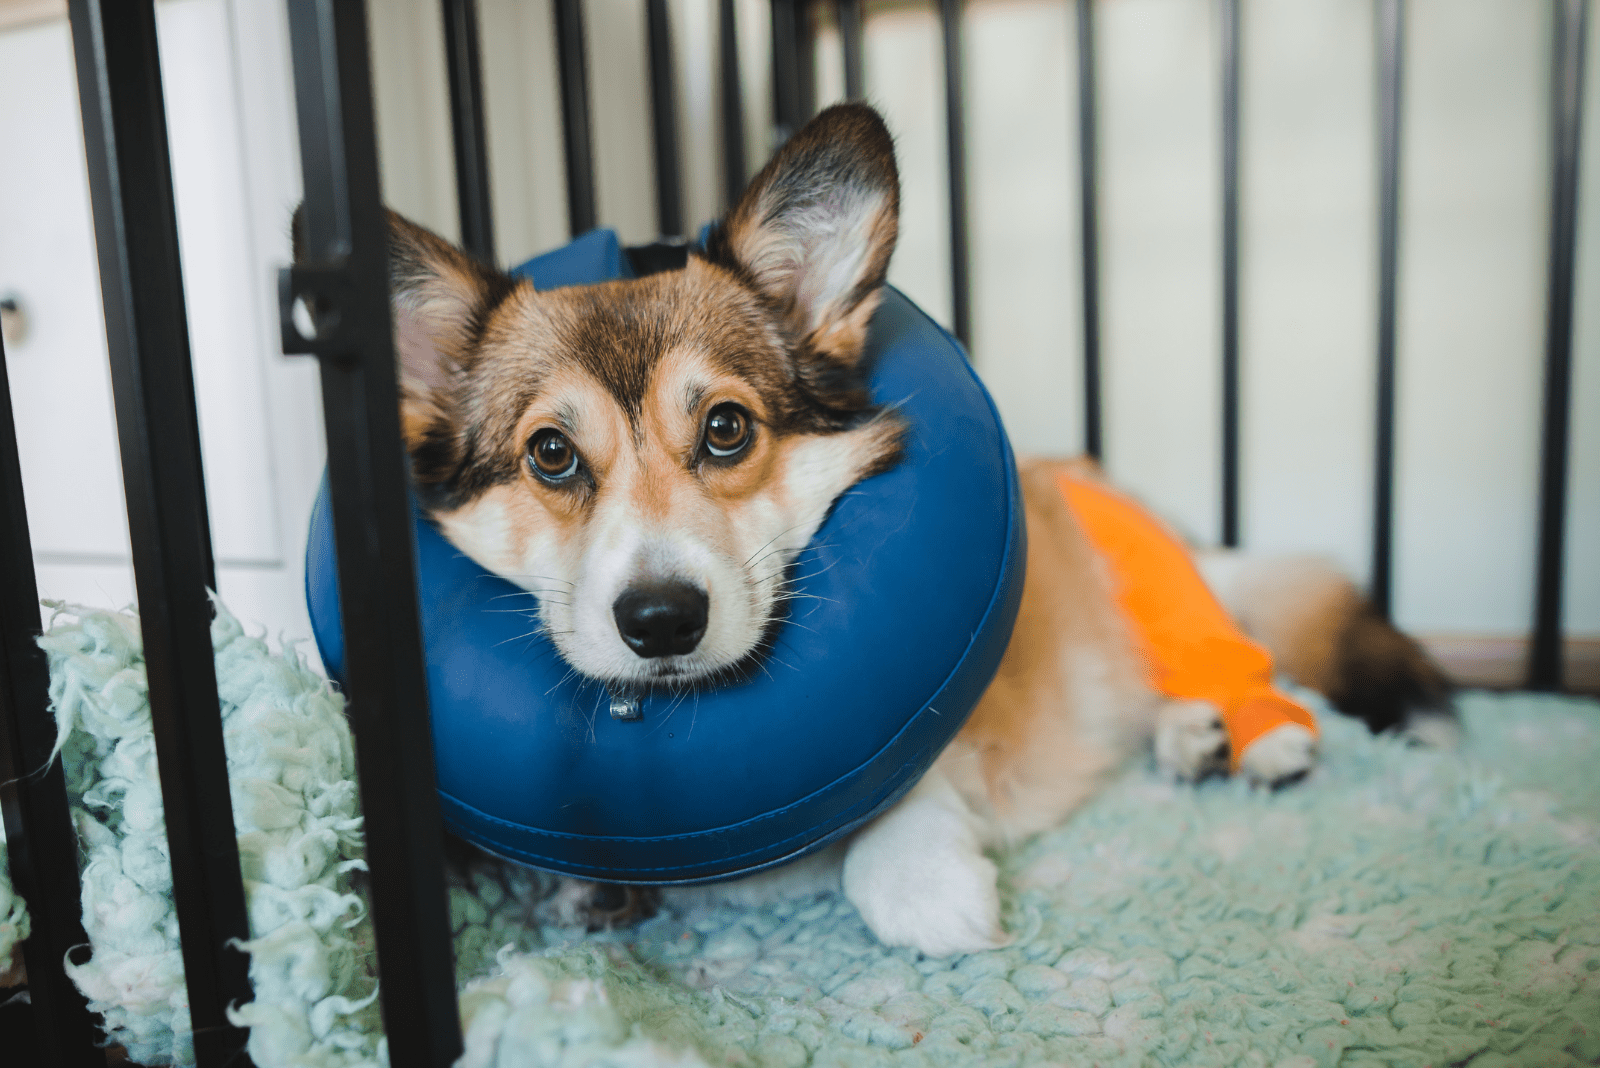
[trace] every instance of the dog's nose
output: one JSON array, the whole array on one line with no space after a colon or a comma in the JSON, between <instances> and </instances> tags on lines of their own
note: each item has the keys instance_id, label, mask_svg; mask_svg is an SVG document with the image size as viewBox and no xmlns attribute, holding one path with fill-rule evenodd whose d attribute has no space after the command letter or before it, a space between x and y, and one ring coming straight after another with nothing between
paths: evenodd
<instances>
[{"instance_id":1,"label":"dog's nose","mask_svg":"<svg viewBox=\"0 0 1600 1068\"><path fill-rule=\"evenodd\" d=\"M614 602L613 613L619 633L627 645L642 658L687 654L698 645L705 632L708 616L708 597L702 590L682 582L675 582L630 586Z\"/></svg>"}]
</instances>

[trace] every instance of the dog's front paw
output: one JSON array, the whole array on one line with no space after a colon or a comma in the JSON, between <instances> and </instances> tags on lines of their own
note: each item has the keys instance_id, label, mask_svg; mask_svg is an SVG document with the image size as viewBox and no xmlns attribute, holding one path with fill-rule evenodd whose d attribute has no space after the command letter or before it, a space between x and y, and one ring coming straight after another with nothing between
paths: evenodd
<instances>
[{"instance_id":1,"label":"dog's front paw","mask_svg":"<svg viewBox=\"0 0 1600 1068\"><path fill-rule=\"evenodd\" d=\"M876 937L887 946L907 946L933 958L1000 947L1010 942L1000 927L995 865L981 854L957 858L952 855L936 866L915 861L854 863L854 851L845 862L844 883L846 893Z\"/></svg>"},{"instance_id":2,"label":"dog's front paw","mask_svg":"<svg viewBox=\"0 0 1600 1068\"><path fill-rule=\"evenodd\" d=\"M886 945L911 947L933 958L998 947L1010 942L1000 926L996 867L983 853L973 818L955 790L937 770L930 772L905 800L858 835L846 854L842 874L844 891L875 936Z\"/></svg>"},{"instance_id":3,"label":"dog's front paw","mask_svg":"<svg viewBox=\"0 0 1600 1068\"><path fill-rule=\"evenodd\" d=\"M1304 776L1315 763L1316 737L1309 729L1299 723L1284 723L1263 734L1245 748L1240 761L1240 771L1257 784L1272 786L1283 785Z\"/></svg>"},{"instance_id":4,"label":"dog's front paw","mask_svg":"<svg viewBox=\"0 0 1600 1068\"><path fill-rule=\"evenodd\" d=\"M1158 714L1154 742L1155 754L1159 767L1183 781L1197 781L1215 774L1226 774L1230 757L1230 746L1219 712L1212 703L1204 701L1169 701L1162 706Z\"/></svg>"},{"instance_id":5,"label":"dog's front paw","mask_svg":"<svg viewBox=\"0 0 1600 1068\"><path fill-rule=\"evenodd\" d=\"M555 892L545 903L543 909L545 921L564 927L582 927L591 932L627 926L655 915L659 902L659 890L652 887L639 887L562 878Z\"/></svg>"}]
</instances>

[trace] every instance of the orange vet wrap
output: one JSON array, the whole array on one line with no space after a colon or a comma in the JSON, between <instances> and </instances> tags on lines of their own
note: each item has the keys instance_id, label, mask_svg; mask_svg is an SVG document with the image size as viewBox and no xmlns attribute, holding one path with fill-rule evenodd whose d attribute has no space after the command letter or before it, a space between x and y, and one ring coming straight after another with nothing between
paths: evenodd
<instances>
[{"instance_id":1,"label":"orange vet wrap","mask_svg":"<svg viewBox=\"0 0 1600 1068\"><path fill-rule=\"evenodd\" d=\"M1308 710L1273 687L1271 653L1242 634L1204 582L1186 547L1174 538L1141 506L1099 484L1070 474L1062 474L1058 484L1083 530L1110 567L1117 603L1130 623L1149 667L1153 688L1173 698L1208 701L1219 709L1230 741L1232 768L1237 771L1241 754L1256 739L1283 723L1299 723L1317 733L1316 721Z\"/></svg>"}]
</instances>

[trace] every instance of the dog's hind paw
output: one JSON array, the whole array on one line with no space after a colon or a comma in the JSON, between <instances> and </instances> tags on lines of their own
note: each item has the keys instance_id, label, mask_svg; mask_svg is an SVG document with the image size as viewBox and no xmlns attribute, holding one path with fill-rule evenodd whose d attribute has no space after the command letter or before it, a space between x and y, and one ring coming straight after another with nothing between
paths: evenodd
<instances>
[{"instance_id":1,"label":"dog's hind paw","mask_svg":"<svg viewBox=\"0 0 1600 1068\"><path fill-rule=\"evenodd\" d=\"M1403 738L1416 745L1446 751L1454 751L1460 748L1463 738L1463 733L1459 720L1453 712L1428 709L1412 712L1407 718L1400 733Z\"/></svg>"},{"instance_id":2,"label":"dog's hind paw","mask_svg":"<svg viewBox=\"0 0 1600 1068\"><path fill-rule=\"evenodd\" d=\"M631 925L655 915L660 899L659 889L652 887L639 887L561 878L555 893L542 905L543 919L563 927L582 927L591 932Z\"/></svg>"},{"instance_id":3,"label":"dog's hind paw","mask_svg":"<svg viewBox=\"0 0 1600 1068\"><path fill-rule=\"evenodd\" d=\"M1251 781L1262 785L1275 786L1282 785L1304 776L1314 766L1317 742L1316 736L1306 727L1297 723L1284 723L1263 734L1245 748L1240 761L1240 771Z\"/></svg>"},{"instance_id":4,"label":"dog's hind paw","mask_svg":"<svg viewBox=\"0 0 1600 1068\"><path fill-rule=\"evenodd\" d=\"M1229 742L1219 712L1212 703L1204 701L1169 701L1163 705L1158 714L1154 742L1156 762L1165 771L1184 781L1197 781L1215 774L1226 774L1230 756Z\"/></svg>"}]
</instances>

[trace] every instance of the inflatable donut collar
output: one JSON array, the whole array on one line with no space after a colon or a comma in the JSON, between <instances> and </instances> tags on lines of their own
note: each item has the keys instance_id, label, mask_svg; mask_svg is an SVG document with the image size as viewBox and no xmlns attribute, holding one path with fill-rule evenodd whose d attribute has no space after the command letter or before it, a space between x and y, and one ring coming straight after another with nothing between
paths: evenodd
<instances>
[{"instance_id":1,"label":"inflatable donut collar","mask_svg":"<svg viewBox=\"0 0 1600 1068\"><path fill-rule=\"evenodd\" d=\"M797 600L768 660L747 679L694 695L646 694L635 720L614 719L604 687L575 677L526 615L503 611L517 588L465 557L416 512L415 540L438 786L449 830L494 853L542 869L593 880L654 884L702 882L739 876L800 857L862 825L907 792L961 727L997 670L1019 608L1026 538L1014 461L998 415L955 341L899 292L889 289L871 324L868 348L875 401L897 406L912 427L904 462L843 495L806 554ZM307 597L318 648L331 675L341 677L343 646L327 485L315 506L307 552ZM516 269L542 289L627 276L614 234L601 230Z\"/></svg>"}]
</instances>

